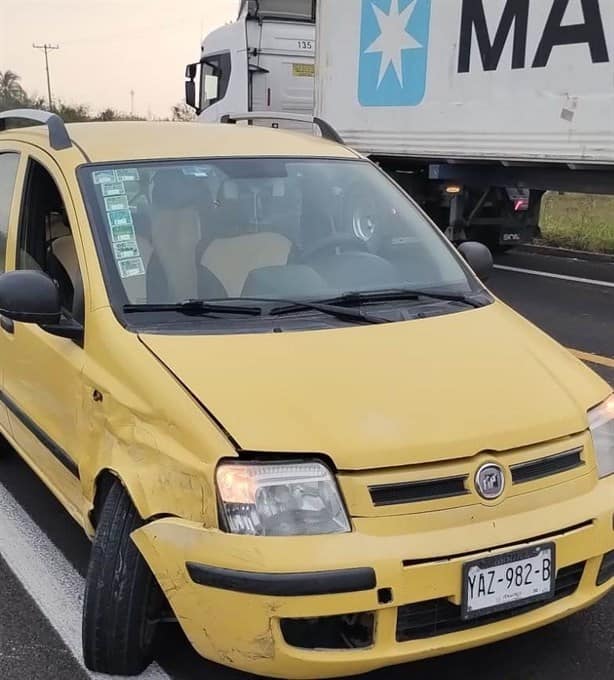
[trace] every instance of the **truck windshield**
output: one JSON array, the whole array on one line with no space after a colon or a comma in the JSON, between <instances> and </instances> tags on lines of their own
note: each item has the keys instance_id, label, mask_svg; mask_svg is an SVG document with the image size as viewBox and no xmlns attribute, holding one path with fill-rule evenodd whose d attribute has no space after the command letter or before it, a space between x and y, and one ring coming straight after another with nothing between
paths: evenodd
<instances>
[{"instance_id":1,"label":"truck windshield","mask_svg":"<svg viewBox=\"0 0 614 680\"><path fill-rule=\"evenodd\" d=\"M233 158L196 161L163 161L83 168L86 196L98 233L98 243L106 262L106 275L114 279L109 289L122 294L124 304L173 304L188 300L285 299L322 300L359 292L407 288L466 296L479 287L437 229L405 194L370 162L358 160Z\"/></svg>"}]
</instances>

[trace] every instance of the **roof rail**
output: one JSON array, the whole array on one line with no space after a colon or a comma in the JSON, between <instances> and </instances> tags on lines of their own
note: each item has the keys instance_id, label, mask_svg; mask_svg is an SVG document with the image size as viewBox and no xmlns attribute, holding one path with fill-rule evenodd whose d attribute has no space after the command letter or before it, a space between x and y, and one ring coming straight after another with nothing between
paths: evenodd
<instances>
[{"instance_id":1,"label":"roof rail","mask_svg":"<svg viewBox=\"0 0 614 680\"><path fill-rule=\"evenodd\" d=\"M345 143L337 131L328 123L320 118L306 115L272 112L250 112L252 113L230 114L223 115L220 119L220 123L230 124L234 124L239 121L269 120L274 121L282 120L310 124L314 125L318 127L323 138L341 144Z\"/></svg>"},{"instance_id":2,"label":"roof rail","mask_svg":"<svg viewBox=\"0 0 614 680\"><path fill-rule=\"evenodd\" d=\"M35 122L43 124L47 126L49 133L49 139L51 147L56 150L63 150L71 147L72 143L62 118L56 114L47 111L34 109L16 109L0 112L0 131L7 130L7 120L22 120Z\"/></svg>"}]
</instances>

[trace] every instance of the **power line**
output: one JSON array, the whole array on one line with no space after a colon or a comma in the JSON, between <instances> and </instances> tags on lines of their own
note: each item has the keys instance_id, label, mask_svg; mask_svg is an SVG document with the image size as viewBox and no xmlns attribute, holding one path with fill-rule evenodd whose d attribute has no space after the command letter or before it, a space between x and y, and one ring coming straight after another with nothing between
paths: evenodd
<instances>
[{"instance_id":1,"label":"power line","mask_svg":"<svg viewBox=\"0 0 614 680\"><path fill-rule=\"evenodd\" d=\"M71 38L62 42L64 47L69 46L102 41L109 43L119 40L131 39L154 36L160 33L168 33L168 31L178 29L188 25L193 26L195 21L190 17L172 22L158 23L149 27L140 25L139 30L129 29L120 32L99 34L88 36L81 36L77 38Z\"/></svg>"},{"instance_id":2,"label":"power line","mask_svg":"<svg viewBox=\"0 0 614 680\"><path fill-rule=\"evenodd\" d=\"M52 111L53 109L53 105L51 89L50 73L49 69L48 52L51 50L58 50L60 45L52 45L46 43L42 45L37 45L33 43L33 48L37 49L44 50L45 58L45 65L47 81L48 98L49 106L49 110Z\"/></svg>"}]
</instances>

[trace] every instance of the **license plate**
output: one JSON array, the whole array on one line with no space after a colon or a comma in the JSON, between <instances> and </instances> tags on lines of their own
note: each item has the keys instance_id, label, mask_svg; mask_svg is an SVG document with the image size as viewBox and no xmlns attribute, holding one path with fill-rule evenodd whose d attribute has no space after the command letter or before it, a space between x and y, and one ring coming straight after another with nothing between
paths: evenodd
<instances>
[{"instance_id":1,"label":"license plate","mask_svg":"<svg viewBox=\"0 0 614 680\"><path fill-rule=\"evenodd\" d=\"M554 595L556 569L555 556L555 544L551 543L478 560L464 564L463 572L463 587L462 618L468 620L498 612L552 599Z\"/></svg>"}]
</instances>

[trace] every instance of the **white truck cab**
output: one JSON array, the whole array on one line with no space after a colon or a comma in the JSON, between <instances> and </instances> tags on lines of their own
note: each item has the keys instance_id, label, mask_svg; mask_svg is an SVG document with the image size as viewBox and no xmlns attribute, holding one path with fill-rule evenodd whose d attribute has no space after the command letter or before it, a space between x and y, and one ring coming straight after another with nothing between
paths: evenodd
<instances>
[{"instance_id":1,"label":"white truck cab","mask_svg":"<svg viewBox=\"0 0 614 680\"><path fill-rule=\"evenodd\" d=\"M275 111L290 114L313 115L315 79L315 0L242 0L237 21L218 28L202 41L200 62L186 66L186 102L196 110L200 121L215 122L229 112Z\"/></svg>"}]
</instances>

